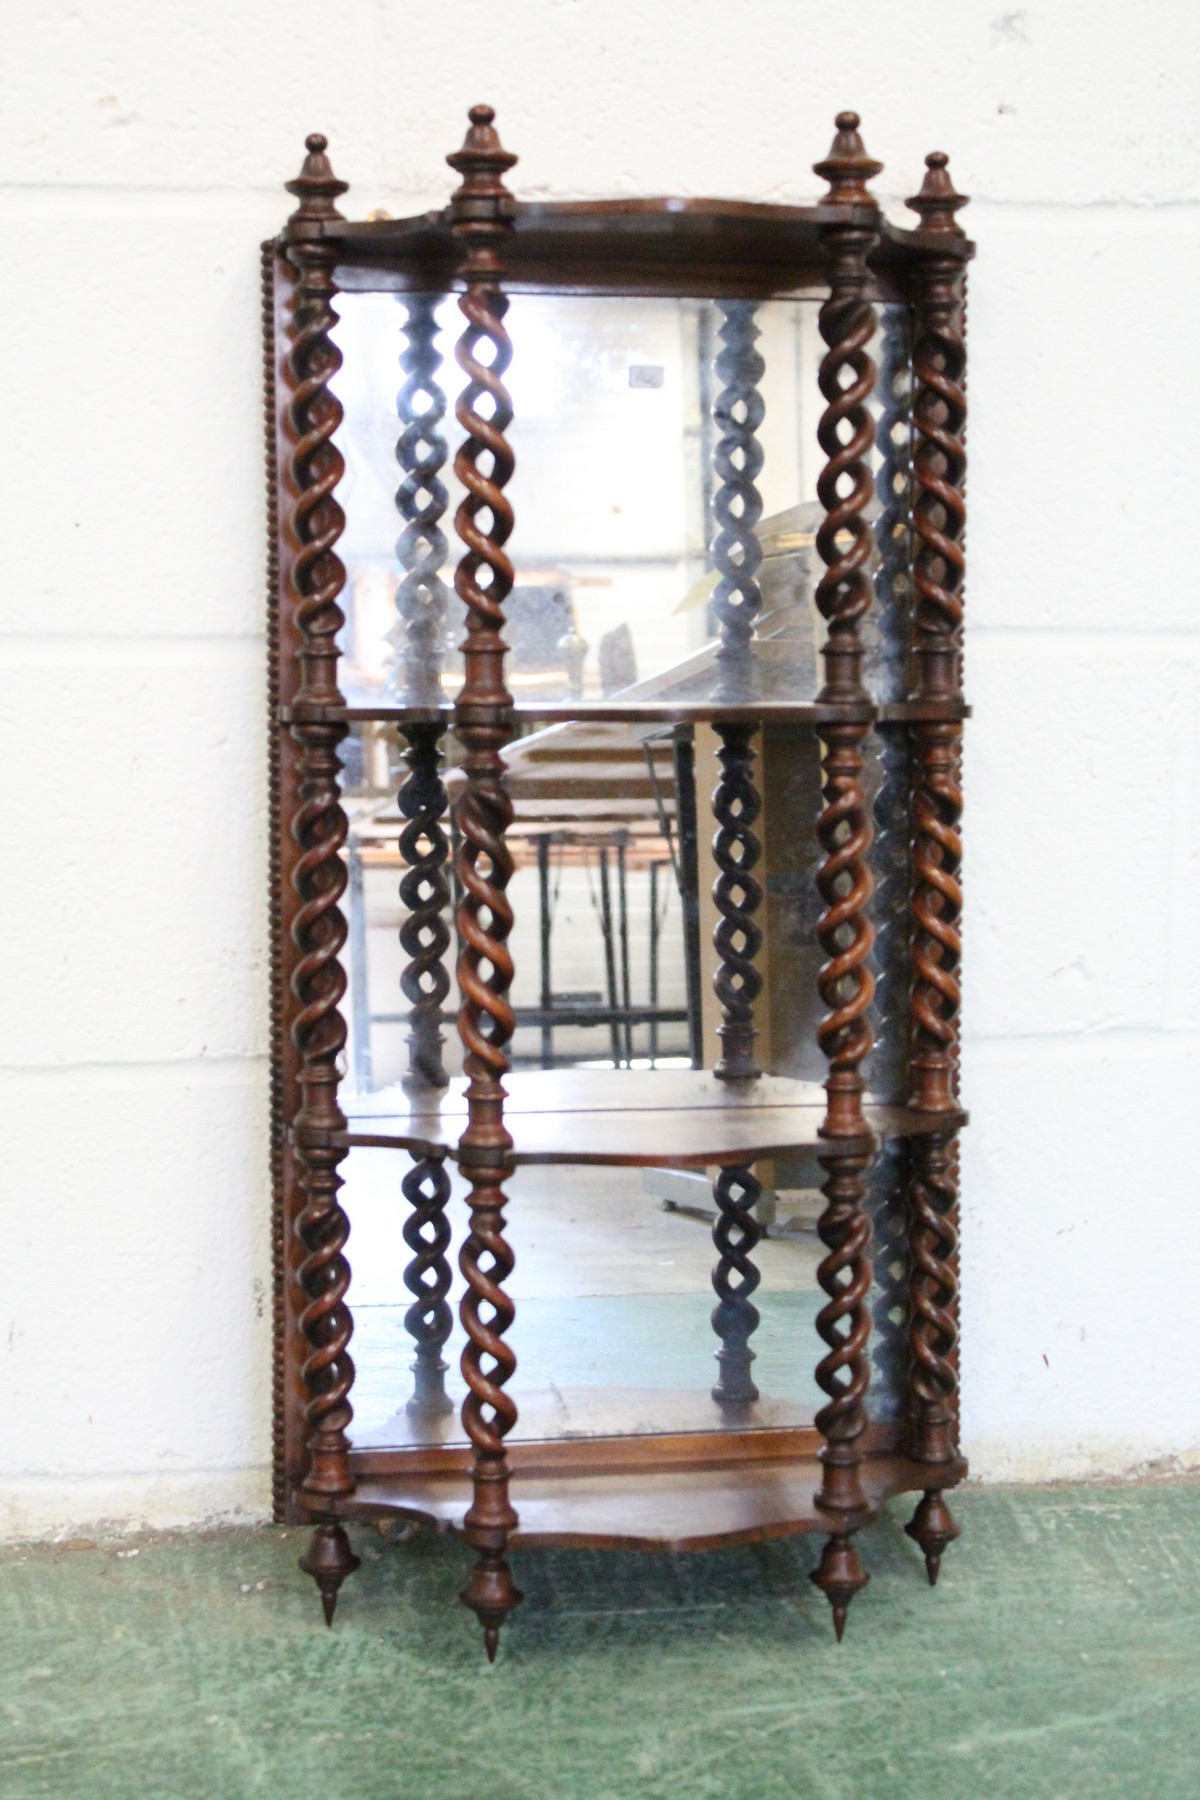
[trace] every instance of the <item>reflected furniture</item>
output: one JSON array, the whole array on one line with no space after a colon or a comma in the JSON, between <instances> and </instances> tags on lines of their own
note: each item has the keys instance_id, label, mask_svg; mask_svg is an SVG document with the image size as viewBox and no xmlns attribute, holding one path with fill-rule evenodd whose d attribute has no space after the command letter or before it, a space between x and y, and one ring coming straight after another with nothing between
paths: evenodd
<instances>
[{"instance_id":1,"label":"reflected furniture","mask_svg":"<svg viewBox=\"0 0 1200 1800\"><path fill-rule=\"evenodd\" d=\"M848 112L817 171L829 191L808 207L690 200L517 203L491 109L479 105L451 165L462 179L447 208L407 220L346 221L323 137L310 136L288 225L263 251L268 486L272 896L272 1146L276 1313L275 1472L277 1516L314 1526L305 1559L331 1622L341 1583L357 1565L346 1525L398 1516L460 1531L475 1557L463 1598L480 1619L489 1658L519 1596L508 1559L513 1547L545 1545L696 1549L804 1531L824 1538L814 1580L830 1601L839 1639L850 1601L868 1580L854 1537L894 1493L921 1495L909 1526L932 1580L956 1528L944 1496L966 1473L958 1445L958 1064L966 264L972 252L943 154L929 156L910 231L887 221L866 184L878 173ZM692 295L714 303L711 503L713 653L688 691L514 699L506 683L505 602L513 585L508 294ZM510 822L505 753L519 725L581 719L715 730L720 774L712 798L720 1055L712 1069L511 1071ZM515 1167L533 1162L715 1170L716 1403L729 1429L510 1443L519 1405L505 1184ZM401 668L386 697L345 696L339 683L342 506L336 295L394 290L406 306L399 430ZM779 294L821 298L815 603L825 630L820 691L788 698L762 683L758 306ZM451 1163L469 1184L462 1445L414 1429L404 1445L355 1445L352 1288L341 1168L352 1146L389 1148L403 1156L417 1424L446 1414ZM339 784L340 748L356 719L394 726L407 746L399 797L410 1062L402 1096L350 1100L344 1089L346 821ZM812 1015L825 1081L761 1073L754 1049L763 914L756 756L771 731L820 762L812 926L819 959ZM806 1153L822 1170L819 1409L809 1425L755 1418L756 1164ZM450 699L436 671L448 620L444 396L431 340L434 301L456 291L461 310L456 595L465 611L461 685ZM454 936L464 1078L447 1081L441 1029ZM442 751L448 730L460 749L452 832ZM872 1416L872 1375L894 1403Z\"/></svg>"}]
</instances>

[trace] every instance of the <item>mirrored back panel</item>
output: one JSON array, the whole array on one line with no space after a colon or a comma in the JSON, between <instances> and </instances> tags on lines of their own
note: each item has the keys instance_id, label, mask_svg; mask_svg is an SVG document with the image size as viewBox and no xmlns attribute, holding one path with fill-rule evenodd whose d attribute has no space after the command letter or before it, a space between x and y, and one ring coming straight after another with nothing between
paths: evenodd
<instances>
[{"instance_id":1,"label":"mirrored back panel","mask_svg":"<svg viewBox=\"0 0 1200 1800\"><path fill-rule=\"evenodd\" d=\"M816 479L826 457L816 438L821 409L819 306L814 300L722 300L544 293L516 295L509 303L512 480L514 588L507 603L507 681L520 711L551 705L643 715L672 704L747 703L767 712L816 696L821 627L812 598L818 576ZM348 569L342 684L350 705L449 705L462 682L463 609L453 590L454 512L463 494L452 465L462 435L453 411L463 381L452 352L462 323L454 295L351 292L339 296L337 338L344 362L335 384L347 413L338 439L347 467L338 495L347 519L339 550ZM873 352L881 367L876 409L876 587L888 613L890 571L901 569L910 441L906 309L883 304ZM870 627L868 682L876 699L891 700L903 692L902 646L892 641ZM721 613L732 592L732 608L754 624L751 644L740 658L718 655Z\"/></svg>"}]
</instances>

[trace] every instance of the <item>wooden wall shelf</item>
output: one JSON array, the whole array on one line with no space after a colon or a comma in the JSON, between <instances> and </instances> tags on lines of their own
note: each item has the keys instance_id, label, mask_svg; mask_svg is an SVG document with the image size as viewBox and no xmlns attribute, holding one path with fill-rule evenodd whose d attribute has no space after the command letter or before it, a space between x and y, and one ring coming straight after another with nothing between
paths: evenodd
<instances>
[{"instance_id":1,"label":"wooden wall shelf","mask_svg":"<svg viewBox=\"0 0 1200 1800\"><path fill-rule=\"evenodd\" d=\"M464 145L447 159L462 181L447 207L406 220L346 221L324 137L310 136L287 227L263 249L269 564L276 1497L278 1517L315 1524L303 1567L317 1582L328 1622L355 1559L345 1523L397 1517L462 1532L476 1556L465 1593L491 1655L517 1601L509 1549L553 1545L694 1549L809 1531L825 1540L813 1579L829 1600L838 1637L866 1576L854 1536L892 1493L922 1494L908 1529L933 1579L956 1528L944 1496L965 1474L958 1429L958 1057L965 385L966 239L945 155L930 155L909 231L885 220L867 184L879 171L847 112L817 173L828 191L811 207L667 199L519 203L504 184L512 164L487 107L473 107ZM686 301L712 454L702 458L713 642L650 680L595 701L511 694L504 633L521 527L510 502L509 294ZM657 819L683 891L671 820L697 808L679 748L707 731L720 769L712 799L718 1059L710 1071L509 1073L512 800L504 754L521 726L585 720L675 733L673 809ZM665 1393L664 1428L642 1436L620 1424L631 1389L615 1384L582 1406L595 1436L548 1437L555 1409L535 1393L522 1440L505 1185L518 1164L716 1168L712 1321L720 1375L708 1396ZM398 295L398 671L342 685L343 597L338 292ZM342 1082L347 816L338 779L350 727L395 728L407 763L394 803L410 1035L405 1091L352 1099ZM819 329L816 503L799 483L774 543L811 545L820 570L811 599L825 631L819 692L794 692L789 617L762 608L760 314L779 300L796 334ZM787 928L820 961L806 1046L820 1049L823 1084L760 1072L755 1053L765 895L756 756L767 750L820 770L811 860L792 856L774 891L805 885L814 908ZM415 1384L391 1425L355 1434L349 1221L340 1193L347 1154L371 1146L394 1151L404 1200ZM759 1394L752 1375L761 1162L802 1152L820 1167L821 1197L816 1415ZM442 574L448 499L437 307L452 292L461 311L456 591L465 622L461 674L442 680L450 594ZM450 1334L450 1162L466 1184L461 1435L455 1444L441 1354ZM463 1083L445 1082L439 1030L451 984L452 835ZM582 638L563 637L565 680L531 677L544 693L584 686ZM614 807L625 775L596 767L590 804ZM786 945L771 947L771 983L790 982ZM887 1229L879 1270L871 1271L871 1214ZM547 808L559 805L531 764L522 777ZM699 967L694 862L688 968ZM442 741L452 729L459 760L443 780ZM872 1372L888 1405L871 1419Z\"/></svg>"},{"instance_id":2,"label":"wooden wall shelf","mask_svg":"<svg viewBox=\"0 0 1200 1800\"><path fill-rule=\"evenodd\" d=\"M770 1156L820 1148L826 1113L825 1095L817 1084L766 1075L740 1085L721 1081L708 1070L664 1070L642 1071L565 1069L514 1072L505 1077L505 1118L514 1141L506 1163L696 1168L737 1165ZM339 1145L404 1149L417 1157L445 1152L457 1161L468 1109L463 1079L444 1088L419 1091L385 1090L346 1101L347 1130L336 1135ZM925 1113L868 1101L864 1105L865 1130L856 1141L868 1152L876 1140L900 1139L962 1127L966 1114Z\"/></svg>"}]
</instances>

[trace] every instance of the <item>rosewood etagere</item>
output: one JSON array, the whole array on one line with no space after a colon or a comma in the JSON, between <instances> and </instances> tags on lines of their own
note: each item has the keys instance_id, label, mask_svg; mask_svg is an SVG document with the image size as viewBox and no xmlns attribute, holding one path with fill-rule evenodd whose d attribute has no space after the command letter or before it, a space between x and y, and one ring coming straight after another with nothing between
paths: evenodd
<instances>
[{"instance_id":1,"label":"rosewood etagere","mask_svg":"<svg viewBox=\"0 0 1200 1800\"><path fill-rule=\"evenodd\" d=\"M957 1201L960 795L966 240L944 155L930 155L910 231L886 221L866 184L878 173L848 112L817 171L829 192L811 207L661 200L518 204L504 184L511 165L487 107L477 106L452 165L462 179L447 208L407 220L345 221L323 137L310 136L288 225L263 251L270 567L277 1512L316 1527L305 1560L331 1621L340 1584L356 1566L345 1524L395 1515L458 1529L476 1554L464 1599L481 1620L489 1657L518 1595L507 1558L513 1544L701 1547L810 1530L826 1537L814 1580L830 1601L839 1638L850 1601L866 1582L854 1535L898 1491L922 1495L907 1530L924 1552L931 1583L956 1528L943 1494L966 1473L957 1445ZM504 753L518 718L575 719L577 702L515 706L505 676L505 602L512 582L508 368L509 292L707 297L719 303L712 543L717 680L706 698L589 706L588 716L713 725L721 746L714 814L721 1056L712 1070L508 1072L511 913ZM815 1150L823 1175L820 1409L809 1427L506 1444L518 1412L505 1180L521 1161L716 1168L717 1400L734 1426L753 1404L756 1162ZM376 284L398 290L406 307L399 450L404 681L388 701L350 705L338 685L342 535L335 295ZM826 626L823 686L813 699L754 697L760 381L755 307L779 294L823 295L817 607ZM339 790L340 747L355 719L395 724L408 746L401 809L411 1061L404 1113L342 1107L345 815ZM469 1184L470 1229L462 1248L466 1444L354 1445L348 1221L339 1199L344 1158L358 1144L404 1152L417 1418L446 1412L450 1161ZM760 888L754 733L766 718L813 732L821 750L819 1043L829 1070L824 1088L760 1073L754 1054ZM452 705L423 673L425 649L445 632L443 439L430 298L458 290L461 313L456 593L465 608L464 681ZM466 1082L446 1082L439 1023L449 991L450 831L440 757L448 727L462 750L455 820L459 1013ZM874 1007L872 888L887 890L881 926L906 972L892 997L893 1045L868 1093ZM901 1406L890 1421L869 1420L872 1325L901 1308ZM882 1179L901 1194L888 1283L872 1288L869 1193ZM901 687L883 699L863 679L871 629L898 645ZM869 759L902 822L876 881ZM872 353L882 301L905 321L878 384Z\"/></svg>"}]
</instances>

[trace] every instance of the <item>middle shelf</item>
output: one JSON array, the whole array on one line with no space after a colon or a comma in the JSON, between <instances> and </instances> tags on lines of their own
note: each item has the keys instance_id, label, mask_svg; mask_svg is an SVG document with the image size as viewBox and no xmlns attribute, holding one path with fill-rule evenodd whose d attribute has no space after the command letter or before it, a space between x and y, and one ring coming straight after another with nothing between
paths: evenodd
<instances>
[{"instance_id":1,"label":"middle shelf","mask_svg":"<svg viewBox=\"0 0 1200 1800\"><path fill-rule=\"evenodd\" d=\"M821 1084L768 1075L746 1083L726 1083L707 1070L573 1069L519 1071L506 1076L505 1122L514 1141L510 1162L687 1168L742 1164L758 1158L820 1148L826 1098ZM398 1086L343 1100L348 1129L333 1140L347 1146L404 1148L417 1156L442 1153L455 1157L467 1114L464 1078L443 1087L406 1090ZM864 1109L870 1132L878 1139L893 1139L955 1129L966 1122L966 1113L926 1113L869 1101ZM836 1141L843 1153L853 1143L869 1151L872 1139Z\"/></svg>"}]
</instances>

